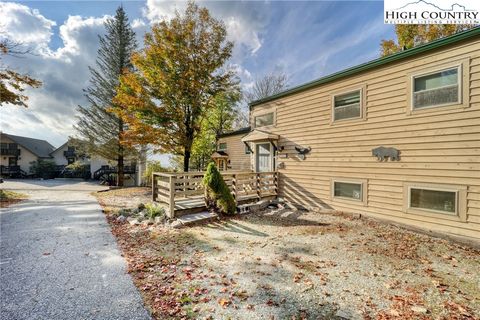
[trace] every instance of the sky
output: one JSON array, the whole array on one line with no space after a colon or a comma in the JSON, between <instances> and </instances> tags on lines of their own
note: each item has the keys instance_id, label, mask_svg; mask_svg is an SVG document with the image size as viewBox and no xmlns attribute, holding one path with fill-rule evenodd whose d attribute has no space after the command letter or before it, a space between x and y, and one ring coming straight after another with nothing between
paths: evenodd
<instances>
[{"instance_id":1,"label":"sky","mask_svg":"<svg viewBox=\"0 0 480 320\"><path fill-rule=\"evenodd\" d=\"M94 66L98 45L98 36L104 33L103 22L114 14L117 7L123 4L140 44L144 41L143 36L155 22L171 18L176 9L183 10L187 2L158 0L136 1L32 1L8 2L0 0L0 37L10 37L31 47L35 54L18 58L5 56L0 63L22 73L27 73L44 83L40 89L27 90L29 108L2 105L0 112L0 130L7 133L44 139L58 147L75 133L73 129L78 105L87 106L82 90L88 86L90 75L88 67ZM248 90L256 79L273 72L281 72L288 75L290 88L332 73L380 57L379 43L383 39L394 38L393 26L383 24L383 1L271 1L196 1L199 5L207 7L215 18L223 20L227 28L228 38L236 44L228 65L236 70L244 90Z\"/></svg>"}]
</instances>

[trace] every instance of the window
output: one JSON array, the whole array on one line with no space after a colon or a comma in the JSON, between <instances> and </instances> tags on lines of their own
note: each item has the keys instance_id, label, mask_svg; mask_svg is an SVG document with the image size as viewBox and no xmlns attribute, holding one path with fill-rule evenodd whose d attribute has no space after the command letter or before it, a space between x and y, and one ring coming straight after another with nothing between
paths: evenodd
<instances>
[{"instance_id":1,"label":"window","mask_svg":"<svg viewBox=\"0 0 480 320\"><path fill-rule=\"evenodd\" d=\"M404 185L404 210L406 213L426 216L438 219L442 219L466 222L467 218L467 186L419 183L414 183L406 182Z\"/></svg>"},{"instance_id":2,"label":"window","mask_svg":"<svg viewBox=\"0 0 480 320\"><path fill-rule=\"evenodd\" d=\"M333 121L343 120L347 119L360 118L361 116L361 90L358 90L351 92L334 96L333 116Z\"/></svg>"},{"instance_id":3,"label":"window","mask_svg":"<svg viewBox=\"0 0 480 320\"><path fill-rule=\"evenodd\" d=\"M260 127L272 125L274 124L274 113L272 112L273 113L262 114L264 115L255 116L254 119L255 127Z\"/></svg>"},{"instance_id":4,"label":"window","mask_svg":"<svg viewBox=\"0 0 480 320\"><path fill-rule=\"evenodd\" d=\"M219 143L218 145L218 149L219 151L223 151L227 150L227 143L223 142L224 143Z\"/></svg>"},{"instance_id":5,"label":"window","mask_svg":"<svg viewBox=\"0 0 480 320\"><path fill-rule=\"evenodd\" d=\"M363 191L362 184L360 183L354 183L344 182L334 181L334 187L333 196L336 197L348 198L361 201L363 198Z\"/></svg>"},{"instance_id":6,"label":"window","mask_svg":"<svg viewBox=\"0 0 480 320\"><path fill-rule=\"evenodd\" d=\"M442 106L460 103L460 99L461 93L459 80L460 76L459 66L441 71L437 71L426 75L416 76L413 79L413 86L412 109L419 109L431 107Z\"/></svg>"},{"instance_id":7,"label":"window","mask_svg":"<svg viewBox=\"0 0 480 320\"><path fill-rule=\"evenodd\" d=\"M410 202L409 206L412 208L416 208L437 211L448 214L456 214L457 210L457 191L447 191L427 189L415 188L411 187L410 190Z\"/></svg>"}]
</instances>

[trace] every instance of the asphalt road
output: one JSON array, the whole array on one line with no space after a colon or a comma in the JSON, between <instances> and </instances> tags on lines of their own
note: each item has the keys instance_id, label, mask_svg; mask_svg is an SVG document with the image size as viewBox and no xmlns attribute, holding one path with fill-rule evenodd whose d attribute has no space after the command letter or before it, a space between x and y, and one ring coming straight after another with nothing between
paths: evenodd
<instances>
[{"instance_id":1,"label":"asphalt road","mask_svg":"<svg viewBox=\"0 0 480 320\"><path fill-rule=\"evenodd\" d=\"M0 319L10 320L25 319L151 319L144 306L141 297L126 270L126 264L118 249L114 238L98 203L90 193L103 187L83 182L66 180L38 181L18 181L0 183L0 188L18 191L30 195L29 199L8 208L0 209Z\"/></svg>"}]
</instances>

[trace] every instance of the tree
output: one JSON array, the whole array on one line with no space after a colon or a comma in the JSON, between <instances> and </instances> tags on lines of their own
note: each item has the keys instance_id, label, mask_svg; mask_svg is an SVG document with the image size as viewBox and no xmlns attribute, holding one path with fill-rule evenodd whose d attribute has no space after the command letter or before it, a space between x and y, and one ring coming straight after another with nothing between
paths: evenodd
<instances>
[{"instance_id":1,"label":"tree","mask_svg":"<svg viewBox=\"0 0 480 320\"><path fill-rule=\"evenodd\" d=\"M150 144L162 152L183 156L183 170L188 171L192 148L194 140L201 128L201 121L206 111L213 106L212 102L217 95L239 85L232 70L224 70L224 65L231 55L233 44L226 40L226 29L224 23L214 19L206 8L200 8L194 2L189 2L184 13L176 12L175 17L168 21L163 21L153 26L151 32L146 34L143 50L134 54L132 60L137 71L121 76L121 85L115 101L122 107L116 109L116 113L129 125L125 136L128 144Z\"/></svg>"},{"instance_id":2,"label":"tree","mask_svg":"<svg viewBox=\"0 0 480 320\"><path fill-rule=\"evenodd\" d=\"M236 106L238 101L240 100L240 92L236 91L220 94L214 98L213 107L207 110L201 124L201 129L197 135L192 146L190 166L200 171L204 169L211 160L211 155L216 149L216 145L218 141L218 136L221 134L232 130L234 122L237 118L238 114Z\"/></svg>"},{"instance_id":3,"label":"tree","mask_svg":"<svg viewBox=\"0 0 480 320\"><path fill-rule=\"evenodd\" d=\"M124 186L124 160L126 156L135 154L134 148L125 147L123 143L123 135L126 127L122 119L111 112L111 108L118 108L112 100L116 96L120 76L133 68L130 58L137 45L134 33L129 23L124 9L120 6L116 11L115 17L109 19L104 23L106 31L105 36L99 36L100 45L96 62L96 68L88 67L91 73L90 86L84 92L89 103L87 107L78 106L79 115L75 128L81 138L87 145L88 153L102 157L117 163L117 186Z\"/></svg>"},{"instance_id":4,"label":"tree","mask_svg":"<svg viewBox=\"0 0 480 320\"><path fill-rule=\"evenodd\" d=\"M23 94L27 86L34 88L40 87L42 83L39 81L25 74L21 74L2 65L0 65L0 106L10 104L28 107L26 103L29 97ZM0 40L0 62L2 56L11 55L9 56L17 57L31 52L32 50L23 48L21 43L13 41L10 39L5 38Z\"/></svg>"},{"instance_id":5,"label":"tree","mask_svg":"<svg viewBox=\"0 0 480 320\"><path fill-rule=\"evenodd\" d=\"M395 26L395 32L397 39L396 41L392 39L388 40L381 40L381 55L386 56L403 50L412 48L417 45L424 44L437 39L452 35L459 32L467 30L475 26L476 25L460 24L438 24L426 25L400 24Z\"/></svg>"},{"instance_id":6,"label":"tree","mask_svg":"<svg viewBox=\"0 0 480 320\"><path fill-rule=\"evenodd\" d=\"M256 79L252 88L248 91L244 93L244 98L247 103L274 95L283 91L288 87L288 76L284 73L270 73Z\"/></svg>"}]
</instances>

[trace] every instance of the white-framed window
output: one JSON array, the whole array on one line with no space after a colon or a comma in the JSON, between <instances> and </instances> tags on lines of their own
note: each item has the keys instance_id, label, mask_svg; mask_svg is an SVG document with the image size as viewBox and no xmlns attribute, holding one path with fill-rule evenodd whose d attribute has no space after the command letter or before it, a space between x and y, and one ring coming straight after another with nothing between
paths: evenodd
<instances>
[{"instance_id":1,"label":"white-framed window","mask_svg":"<svg viewBox=\"0 0 480 320\"><path fill-rule=\"evenodd\" d=\"M465 186L443 185L419 183L406 183L404 187L405 188L406 212L411 213L430 216L440 218L455 219L463 221L466 221L466 192L467 188Z\"/></svg>"},{"instance_id":2,"label":"white-framed window","mask_svg":"<svg viewBox=\"0 0 480 320\"><path fill-rule=\"evenodd\" d=\"M218 146L217 150L222 151L228 150L227 149L227 144L226 142L222 142L218 144Z\"/></svg>"},{"instance_id":3,"label":"white-framed window","mask_svg":"<svg viewBox=\"0 0 480 320\"><path fill-rule=\"evenodd\" d=\"M270 112L268 113L263 114L255 116L254 115L254 120L255 128L273 125L275 121L274 112Z\"/></svg>"},{"instance_id":4,"label":"white-framed window","mask_svg":"<svg viewBox=\"0 0 480 320\"><path fill-rule=\"evenodd\" d=\"M333 200L357 201L362 204L366 206L366 200L367 184L367 180L351 180L339 179L335 178L331 180L331 196Z\"/></svg>"},{"instance_id":5,"label":"white-framed window","mask_svg":"<svg viewBox=\"0 0 480 320\"><path fill-rule=\"evenodd\" d=\"M411 100L412 110L418 110L423 109L457 104L461 103L462 90L461 71L461 65L455 66L418 75L414 75L412 78L412 95Z\"/></svg>"},{"instance_id":6,"label":"white-framed window","mask_svg":"<svg viewBox=\"0 0 480 320\"><path fill-rule=\"evenodd\" d=\"M332 101L332 122L343 120L354 119L358 119L362 117L362 89L358 89L347 92L334 95Z\"/></svg>"}]
</instances>

